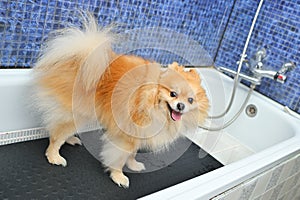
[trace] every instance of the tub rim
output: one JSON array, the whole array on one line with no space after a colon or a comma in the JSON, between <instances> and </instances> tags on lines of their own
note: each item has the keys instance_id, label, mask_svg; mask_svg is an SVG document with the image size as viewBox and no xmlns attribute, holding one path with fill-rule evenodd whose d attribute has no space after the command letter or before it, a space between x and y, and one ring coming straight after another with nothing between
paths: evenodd
<instances>
[{"instance_id":1,"label":"tub rim","mask_svg":"<svg viewBox=\"0 0 300 200\"><path fill-rule=\"evenodd\" d=\"M297 135L283 142L268 148L262 151L249 156L245 158L222 167L207 173L162 190L141 198L146 200L151 199L210 199L236 186L274 167L280 163L300 153L300 136Z\"/></svg>"}]
</instances>

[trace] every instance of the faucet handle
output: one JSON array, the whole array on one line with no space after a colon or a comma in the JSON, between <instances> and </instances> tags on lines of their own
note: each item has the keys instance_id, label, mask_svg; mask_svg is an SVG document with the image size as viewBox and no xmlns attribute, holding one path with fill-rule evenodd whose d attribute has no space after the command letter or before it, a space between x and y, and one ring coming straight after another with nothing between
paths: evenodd
<instances>
[{"instance_id":1,"label":"faucet handle","mask_svg":"<svg viewBox=\"0 0 300 200\"><path fill-rule=\"evenodd\" d=\"M281 73L277 72L274 77L274 81L275 79L276 81L281 83L285 83L285 82L287 78L287 76Z\"/></svg>"},{"instance_id":2,"label":"faucet handle","mask_svg":"<svg viewBox=\"0 0 300 200\"><path fill-rule=\"evenodd\" d=\"M275 74L274 79L279 82L282 83L284 83L286 81L287 77L285 74L289 71L290 71L296 68L296 64L293 62L286 62L288 63L284 63L279 71Z\"/></svg>"},{"instance_id":3,"label":"faucet handle","mask_svg":"<svg viewBox=\"0 0 300 200\"><path fill-rule=\"evenodd\" d=\"M267 53L267 49L264 47L260 49L254 54L254 60L257 62L261 62L265 57L266 59Z\"/></svg>"},{"instance_id":4,"label":"faucet handle","mask_svg":"<svg viewBox=\"0 0 300 200\"><path fill-rule=\"evenodd\" d=\"M279 73L285 74L287 72L294 70L296 68L296 64L293 62L286 62L288 63L284 63L279 71Z\"/></svg>"},{"instance_id":5,"label":"faucet handle","mask_svg":"<svg viewBox=\"0 0 300 200\"><path fill-rule=\"evenodd\" d=\"M263 47L259 49L251 56L249 63L251 64L249 65L251 69L255 69L254 68L258 69L262 69L263 65L263 61L267 56L267 51L266 47Z\"/></svg>"}]
</instances>

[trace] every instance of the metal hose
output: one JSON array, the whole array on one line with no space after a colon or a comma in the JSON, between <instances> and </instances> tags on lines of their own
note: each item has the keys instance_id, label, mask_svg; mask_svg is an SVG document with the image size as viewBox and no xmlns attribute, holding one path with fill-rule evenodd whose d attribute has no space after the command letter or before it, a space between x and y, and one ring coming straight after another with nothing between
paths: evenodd
<instances>
[{"instance_id":1,"label":"metal hose","mask_svg":"<svg viewBox=\"0 0 300 200\"><path fill-rule=\"evenodd\" d=\"M246 52L249 44L250 38L251 38L254 27L263 3L263 0L260 0L260 2L258 6L254 17L248 34L244 47L243 52L242 52L238 67L236 76L235 76L233 89L232 90L232 94L228 105L224 112L215 116L209 116L209 118L214 119L220 118L226 115L230 109L232 105L235 95L236 90L239 80L239 76L244 60L246 56Z\"/></svg>"},{"instance_id":2,"label":"metal hose","mask_svg":"<svg viewBox=\"0 0 300 200\"><path fill-rule=\"evenodd\" d=\"M228 121L223 125L219 127L210 127L200 126L198 127L208 131L219 131L231 125L240 115L245 108L250 98L252 93L256 86L257 85L251 84L250 87L249 91L245 100L238 112Z\"/></svg>"}]
</instances>

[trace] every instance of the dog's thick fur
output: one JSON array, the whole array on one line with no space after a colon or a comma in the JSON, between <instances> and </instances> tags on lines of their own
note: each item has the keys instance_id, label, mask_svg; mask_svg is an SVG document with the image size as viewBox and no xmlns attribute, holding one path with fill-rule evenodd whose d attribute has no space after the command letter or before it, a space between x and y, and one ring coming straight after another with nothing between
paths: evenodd
<instances>
[{"instance_id":1,"label":"dog's thick fur","mask_svg":"<svg viewBox=\"0 0 300 200\"><path fill-rule=\"evenodd\" d=\"M68 28L62 31L52 39L47 42L46 47L36 65L34 70L36 83L38 88L35 93L37 106L43 113L43 119L46 127L50 133L49 145L46 151L46 155L49 163L66 166L67 162L59 153L60 148L65 142L71 144L81 144L80 139L74 136L77 126L82 126L96 116L100 124L107 130L103 138L104 144L100 154L104 165L110 171L110 175L113 181L120 186L129 187L129 181L122 171L125 164L133 171L140 171L145 169L144 164L135 160L135 156L138 149L145 148L153 150L166 147L181 135L180 133L194 130L199 124L203 123L206 117L209 104L198 73L193 69L187 70L175 63L164 69L158 64L139 57L128 55L118 55L112 51L111 45L115 38L109 29L99 29L94 19L91 17L86 21L84 29L74 28Z\"/></svg>"}]
</instances>

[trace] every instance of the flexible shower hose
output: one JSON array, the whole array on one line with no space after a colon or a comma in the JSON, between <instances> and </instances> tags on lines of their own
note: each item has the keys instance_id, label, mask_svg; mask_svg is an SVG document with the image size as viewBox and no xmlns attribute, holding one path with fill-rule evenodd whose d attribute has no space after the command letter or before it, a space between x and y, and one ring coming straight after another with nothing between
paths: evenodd
<instances>
[{"instance_id":1,"label":"flexible shower hose","mask_svg":"<svg viewBox=\"0 0 300 200\"><path fill-rule=\"evenodd\" d=\"M230 100L224 112L215 116L210 116L207 118L211 119L215 119L220 118L224 116L228 113L231 108L233 101L235 97L236 90L239 82L239 76L244 60L246 56L246 53L249 43L257 18L262 6L264 0L260 0L260 2L258 6L254 17L248 34L240 60L238 66L237 73L234 79L234 83ZM223 129L227 127L235 121L245 107L255 87L256 86L252 84L249 91L247 96L242 106L236 115L222 126L218 127L212 127L198 126L201 128L210 131L218 131Z\"/></svg>"}]
</instances>

